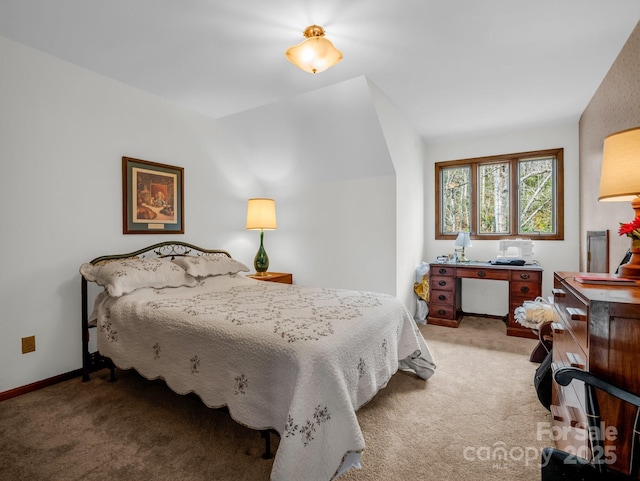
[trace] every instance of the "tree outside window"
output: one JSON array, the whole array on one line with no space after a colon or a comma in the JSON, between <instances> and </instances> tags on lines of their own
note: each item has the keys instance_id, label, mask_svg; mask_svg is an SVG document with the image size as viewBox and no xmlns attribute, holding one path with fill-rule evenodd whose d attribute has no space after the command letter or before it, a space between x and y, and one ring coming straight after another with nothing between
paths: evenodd
<instances>
[{"instance_id":1,"label":"tree outside window","mask_svg":"<svg viewBox=\"0 0 640 481\"><path fill-rule=\"evenodd\" d=\"M563 240L563 149L549 150L436 163L436 170L436 239L452 239L461 231L470 231L474 238L497 239L508 237L526 237L536 239Z\"/></svg>"}]
</instances>

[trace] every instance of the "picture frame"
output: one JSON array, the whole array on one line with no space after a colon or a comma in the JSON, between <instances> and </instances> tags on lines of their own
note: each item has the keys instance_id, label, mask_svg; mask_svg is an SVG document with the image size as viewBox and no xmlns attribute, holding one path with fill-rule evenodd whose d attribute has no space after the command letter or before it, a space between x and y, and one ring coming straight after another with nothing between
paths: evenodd
<instances>
[{"instance_id":1,"label":"picture frame","mask_svg":"<svg viewBox=\"0 0 640 481\"><path fill-rule=\"evenodd\" d=\"M184 234L184 168L128 157L122 157L123 203L123 234Z\"/></svg>"}]
</instances>

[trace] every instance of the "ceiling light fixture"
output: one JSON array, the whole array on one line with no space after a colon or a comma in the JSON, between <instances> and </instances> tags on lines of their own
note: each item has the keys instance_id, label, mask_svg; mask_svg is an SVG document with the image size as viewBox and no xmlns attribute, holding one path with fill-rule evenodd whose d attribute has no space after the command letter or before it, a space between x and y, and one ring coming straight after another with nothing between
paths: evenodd
<instances>
[{"instance_id":1,"label":"ceiling light fixture","mask_svg":"<svg viewBox=\"0 0 640 481\"><path fill-rule=\"evenodd\" d=\"M307 38L303 42L288 49L285 54L289 61L304 71L314 74L326 70L341 61L343 57L342 53L325 37L325 31L322 27L315 25L305 28L304 35Z\"/></svg>"}]
</instances>

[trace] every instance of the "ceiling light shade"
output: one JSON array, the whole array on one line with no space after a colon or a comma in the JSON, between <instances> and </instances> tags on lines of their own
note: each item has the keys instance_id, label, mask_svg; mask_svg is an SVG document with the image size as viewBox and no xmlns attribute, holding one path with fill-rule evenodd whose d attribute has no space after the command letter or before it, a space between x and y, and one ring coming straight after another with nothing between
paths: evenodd
<instances>
[{"instance_id":1,"label":"ceiling light shade","mask_svg":"<svg viewBox=\"0 0 640 481\"><path fill-rule=\"evenodd\" d=\"M325 31L322 27L315 25L305 28L304 35L307 38L303 42L288 49L285 54L289 61L304 71L311 73L316 73L321 72L335 65L341 61L343 57L342 53L334 47L331 41L325 38Z\"/></svg>"},{"instance_id":2,"label":"ceiling light shade","mask_svg":"<svg viewBox=\"0 0 640 481\"><path fill-rule=\"evenodd\" d=\"M640 194L640 127L636 128L612 134L604 139L599 198L600 201L632 201Z\"/></svg>"}]
</instances>

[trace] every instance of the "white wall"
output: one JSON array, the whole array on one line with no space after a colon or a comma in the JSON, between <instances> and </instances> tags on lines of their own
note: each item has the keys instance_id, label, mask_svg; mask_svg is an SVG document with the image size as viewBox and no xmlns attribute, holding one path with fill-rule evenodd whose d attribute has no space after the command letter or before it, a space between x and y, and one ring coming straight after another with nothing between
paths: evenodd
<instances>
[{"instance_id":1,"label":"white wall","mask_svg":"<svg viewBox=\"0 0 640 481\"><path fill-rule=\"evenodd\" d=\"M609 258L610 272L615 272L620 262L632 243L628 237L618 235L619 224L630 222L635 215L630 202L602 202L598 200L604 138L613 133L640 126L640 48L640 23L638 23L582 115L580 121L580 165L581 209L580 214L581 236L581 267L586 270L586 232L590 230L609 230Z\"/></svg>"},{"instance_id":2,"label":"white wall","mask_svg":"<svg viewBox=\"0 0 640 481\"><path fill-rule=\"evenodd\" d=\"M415 312L416 297L413 290L415 279L415 268L421 263L424 246L424 224L425 220L424 201L425 184L423 179L424 173L425 146L422 140L388 99L373 83L369 84L385 138L396 171L396 256L397 260L396 275L396 294L409 307L411 312Z\"/></svg>"},{"instance_id":3,"label":"white wall","mask_svg":"<svg viewBox=\"0 0 640 481\"><path fill-rule=\"evenodd\" d=\"M366 79L360 77L273 104L263 106L219 119L226 136L238 146L238 157L257 175L262 195L275 198L279 229L267 233L266 247L270 260L270 270L293 272L296 284L378 291L395 295L395 185L393 165L382 132Z\"/></svg>"},{"instance_id":4,"label":"white wall","mask_svg":"<svg viewBox=\"0 0 640 481\"><path fill-rule=\"evenodd\" d=\"M544 270L543 279L543 296L550 296L553 285L553 271L576 271L579 267L579 225L578 221L579 203L578 168L578 129L577 120L572 120L562 124L531 129L526 131L483 137L451 139L427 145L427 164L425 170L425 186L435 186L435 162L556 148L564 148L564 241L534 241L534 258L540 262ZM462 311L500 315L508 313L508 290L505 282L465 280L462 285L463 293ZM425 207L427 217L432 220L426 224L425 235L425 260L434 261L437 255L453 253L454 249L451 241L435 240L435 194L430 188L425 191ZM473 247L467 249L465 253L470 260L487 261L494 258L498 252L498 241L481 241L473 240Z\"/></svg>"},{"instance_id":5,"label":"white wall","mask_svg":"<svg viewBox=\"0 0 640 481\"><path fill-rule=\"evenodd\" d=\"M330 101L336 93L331 89L306 101L298 99L271 110L291 119L285 138L310 139L309 122L299 121L317 100L333 106L333 114L351 120L322 124L322 136L333 154L327 155L298 146L300 156L283 156L287 150L266 141L268 126L282 126L274 121L263 125L261 139L247 134L256 130L249 120L231 133L227 119L215 121L177 107L158 98L0 37L0 59L4 68L0 80L0 148L0 197L4 210L0 250L3 268L0 275L0 392L75 370L81 366L80 297L79 265L101 254L128 252L156 242L178 238L204 247L224 248L250 266L258 246L257 233L244 230L247 197L269 195L277 199L279 230L266 233L266 247L272 262L271 270L290 271L298 283L396 293L396 195L395 174L365 79L355 81L356 92L365 105L349 113L351 102ZM122 155L185 167L185 235L122 235L121 164ZM37 352L21 355L20 337L36 335ZM304 167L318 166L328 174L319 180ZM354 93L349 84L335 87L345 94ZM290 163L291 169L282 169L282 159Z\"/></svg>"},{"instance_id":6,"label":"white wall","mask_svg":"<svg viewBox=\"0 0 640 481\"><path fill-rule=\"evenodd\" d=\"M3 268L0 277L0 392L70 371L81 367L80 298L79 265L103 253L127 252L152 243L174 238L233 250L247 234L241 228L247 194L235 189L231 173L226 176L215 167L220 159L214 154L216 123L146 94L0 37L0 54L3 70L0 80L0 160L2 167L0 194L5 210L0 247ZM152 235L122 235L121 176L121 157L125 155L185 167L186 234L182 236ZM36 335L36 352L22 355L20 337Z\"/></svg>"},{"instance_id":7,"label":"white wall","mask_svg":"<svg viewBox=\"0 0 640 481\"><path fill-rule=\"evenodd\" d=\"M279 186L277 190L278 230L266 233L266 247L274 271L294 272L294 283L302 285L373 291L396 295L396 268L395 199L396 189L394 176L385 176L344 181L328 181L316 183L299 183Z\"/></svg>"}]
</instances>

